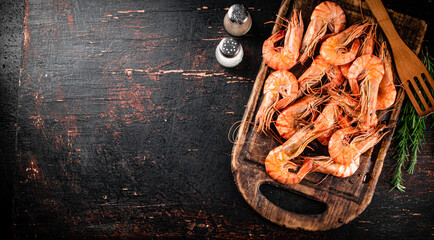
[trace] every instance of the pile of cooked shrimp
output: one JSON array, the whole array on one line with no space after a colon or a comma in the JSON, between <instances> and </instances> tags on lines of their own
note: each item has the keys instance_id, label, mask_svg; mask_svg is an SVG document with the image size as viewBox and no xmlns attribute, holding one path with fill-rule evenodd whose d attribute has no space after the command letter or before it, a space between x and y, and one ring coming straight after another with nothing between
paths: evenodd
<instances>
[{"instance_id":1,"label":"pile of cooked shrimp","mask_svg":"<svg viewBox=\"0 0 434 240\"><path fill-rule=\"evenodd\" d=\"M263 90L263 99L256 116L255 121L257 131L270 132L272 122L280 136L285 140L282 144L271 150L265 160L266 173L273 179L284 184L297 184L310 172L320 172L339 177L349 177L358 169L361 155L380 141L384 134L385 126L378 121L377 110L385 110L394 104L396 96L396 89L394 84L391 58L385 42L379 42L376 38L376 25L371 21L365 21L345 28L346 20L345 13L338 4L326 1L318 5L313 11L305 35L301 12L294 10L287 26L270 37L263 44L263 59L267 66L275 70L266 79ZM316 139L328 148L329 156L321 156L309 157L301 155L310 142ZM298 63L306 69L298 79L291 71ZM309 59L313 59L310 65L306 66Z\"/></svg>"}]
</instances>

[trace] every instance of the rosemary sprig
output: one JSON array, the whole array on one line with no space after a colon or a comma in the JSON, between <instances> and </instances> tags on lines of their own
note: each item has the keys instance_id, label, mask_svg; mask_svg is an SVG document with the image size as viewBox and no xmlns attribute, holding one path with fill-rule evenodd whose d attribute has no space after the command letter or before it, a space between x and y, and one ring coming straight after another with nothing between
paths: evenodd
<instances>
[{"instance_id":1,"label":"rosemary sprig","mask_svg":"<svg viewBox=\"0 0 434 240\"><path fill-rule=\"evenodd\" d=\"M404 192L406 188L403 184L403 170L410 174L414 174L414 169L417 162L417 157L423 142L425 141L424 132L426 127L424 118L420 118L409 100L406 98L402 111L401 116L398 120L398 125L399 129L393 140L397 141L397 146L396 153L394 157L396 161L395 168L391 181L392 187L389 191L391 191L396 188L398 191ZM425 53L423 61L433 79L434 77L434 58Z\"/></svg>"},{"instance_id":2,"label":"rosemary sprig","mask_svg":"<svg viewBox=\"0 0 434 240\"><path fill-rule=\"evenodd\" d=\"M424 56L423 62L426 67L432 78L434 78L434 58L428 54L428 50ZM431 114L431 119L434 120L434 114ZM431 128L434 127L434 121L432 121ZM433 95L434 93L433 91L432 91L431 92Z\"/></svg>"},{"instance_id":3,"label":"rosemary sprig","mask_svg":"<svg viewBox=\"0 0 434 240\"><path fill-rule=\"evenodd\" d=\"M402 192L406 191L405 190L405 186L403 184L403 180L402 175L403 169L408 161L409 153L409 144L411 135L407 119L403 117L397 120L400 127L397 133L394 137L394 140L398 142L397 147L396 153L394 157L396 161L395 168L391 182L393 186L390 190L397 189ZM402 110L402 116L408 116L409 112L412 107L411 104L408 104L408 101L406 101Z\"/></svg>"}]
</instances>

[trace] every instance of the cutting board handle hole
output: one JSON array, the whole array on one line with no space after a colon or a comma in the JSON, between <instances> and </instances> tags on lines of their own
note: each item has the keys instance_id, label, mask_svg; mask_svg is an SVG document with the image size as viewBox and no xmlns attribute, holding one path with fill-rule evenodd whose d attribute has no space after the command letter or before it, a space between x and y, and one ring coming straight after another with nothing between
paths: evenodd
<instances>
[{"instance_id":1,"label":"cutting board handle hole","mask_svg":"<svg viewBox=\"0 0 434 240\"><path fill-rule=\"evenodd\" d=\"M281 208L294 213L310 215L313 214L319 214L323 213L328 209L326 204L301 195L294 192L283 189L275 186L268 183L262 183L259 187L260 192L271 202Z\"/></svg>"}]
</instances>

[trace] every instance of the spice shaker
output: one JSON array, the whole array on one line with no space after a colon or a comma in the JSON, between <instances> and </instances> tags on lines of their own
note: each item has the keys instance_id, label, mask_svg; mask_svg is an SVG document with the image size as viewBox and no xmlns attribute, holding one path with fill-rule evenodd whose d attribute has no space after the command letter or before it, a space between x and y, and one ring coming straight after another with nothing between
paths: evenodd
<instances>
[{"instance_id":1,"label":"spice shaker","mask_svg":"<svg viewBox=\"0 0 434 240\"><path fill-rule=\"evenodd\" d=\"M233 4L229 9L224 18L224 26L227 32L232 35L235 36L241 36L245 34L250 30L252 23L251 17L249 13L245 7L241 4Z\"/></svg>"},{"instance_id":2,"label":"spice shaker","mask_svg":"<svg viewBox=\"0 0 434 240\"><path fill-rule=\"evenodd\" d=\"M242 61L243 57L243 49L240 43L239 43L232 37L224 37L220 42L217 47L215 51L216 58L219 63L223 66L229 68L235 67L236 66Z\"/></svg>"}]
</instances>

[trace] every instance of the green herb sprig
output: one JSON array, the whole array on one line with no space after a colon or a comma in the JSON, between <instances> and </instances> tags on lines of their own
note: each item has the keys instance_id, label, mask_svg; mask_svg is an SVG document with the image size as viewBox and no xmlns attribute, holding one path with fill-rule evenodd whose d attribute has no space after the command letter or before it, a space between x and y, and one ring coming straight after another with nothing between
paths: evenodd
<instances>
[{"instance_id":1,"label":"green herb sprig","mask_svg":"<svg viewBox=\"0 0 434 240\"><path fill-rule=\"evenodd\" d=\"M409 100L406 99L403 107L402 112L397 124L398 128L397 134L395 135L394 139L397 143L396 153L393 158L396 160L395 167L391 180L392 188L388 191L392 191L395 187L398 191L404 192L406 188L403 184L403 171L405 171L409 174L413 174L415 166L417 162L417 157L420 151L422 145L425 140L424 131L426 129L425 118L420 118ZM434 78L434 58L430 56L428 52L424 55L423 62L432 77Z\"/></svg>"}]
</instances>

